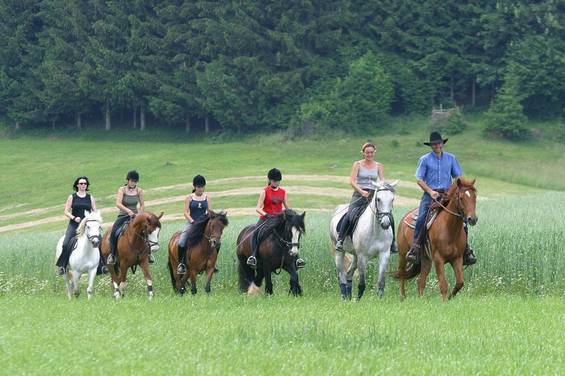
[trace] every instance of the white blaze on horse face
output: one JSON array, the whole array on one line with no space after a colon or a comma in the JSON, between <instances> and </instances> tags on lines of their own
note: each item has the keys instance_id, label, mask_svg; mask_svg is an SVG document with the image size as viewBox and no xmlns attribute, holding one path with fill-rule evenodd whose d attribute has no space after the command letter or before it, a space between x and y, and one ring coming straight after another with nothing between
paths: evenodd
<instances>
[{"instance_id":1,"label":"white blaze on horse face","mask_svg":"<svg viewBox=\"0 0 565 376\"><path fill-rule=\"evenodd\" d=\"M148 235L148 240L150 241L151 247L151 252L155 252L159 250L160 248L159 243L158 245L158 240L160 229L158 226L153 232Z\"/></svg>"},{"instance_id":2,"label":"white blaze on horse face","mask_svg":"<svg viewBox=\"0 0 565 376\"><path fill-rule=\"evenodd\" d=\"M465 193L470 199L471 197L471 195L469 191L467 191L469 190L465 191Z\"/></svg>"},{"instance_id":3,"label":"white blaze on horse face","mask_svg":"<svg viewBox=\"0 0 565 376\"><path fill-rule=\"evenodd\" d=\"M295 245L294 244L298 244L300 234L299 230L295 227L292 227L291 231L292 233L292 243L293 243L292 247L289 253L291 256L295 256L298 255L299 251L298 247Z\"/></svg>"}]
</instances>

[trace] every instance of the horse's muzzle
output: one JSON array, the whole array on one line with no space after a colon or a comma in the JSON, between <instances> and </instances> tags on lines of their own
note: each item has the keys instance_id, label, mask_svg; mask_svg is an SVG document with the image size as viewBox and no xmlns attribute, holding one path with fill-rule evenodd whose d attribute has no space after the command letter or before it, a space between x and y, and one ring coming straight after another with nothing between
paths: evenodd
<instances>
[{"instance_id":1,"label":"horse's muzzle","mask_svg":"<svg viewBox=\"0 0 565 376\"><path fill-rule=\"evenodd\" d=\"M90 237L89 239L93 247L96 248L100 245L101 239L101 237L97 235L97 236Z\"/></svg>"},{"instance_id":2,"label":"horse's muzzle","mask_svg":"<svg viewBox=\"0 0 565 376\"><path fill-rule=\"evenodd\" d=\"M390 222L381 222L381 228L384 230L386 230L391 226Z\"/></svg>"},{"instance_id":3,"label":"horse's muzzle","mask_svg":"<svg viewBox=\"0 0 565 376\"><path fill-rule=\"evenodd\" d=\"M473 217L468 217L467 220L468 224L472 226L476 225L476 224L478 221L478 217L476 216L471 216Z\"/></svg>"}]
</instances>

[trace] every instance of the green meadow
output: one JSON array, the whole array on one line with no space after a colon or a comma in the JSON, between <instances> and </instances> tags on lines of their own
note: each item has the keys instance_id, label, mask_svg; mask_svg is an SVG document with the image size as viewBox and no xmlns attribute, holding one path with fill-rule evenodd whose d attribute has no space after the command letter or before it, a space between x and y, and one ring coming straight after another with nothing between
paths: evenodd
<instances>
[{"instance_id":1,"label":"green meadow","mask_svg":"<svg viewBox=\"0 0 565 376\"><path fill-rule=\"evenodd\" d=\"M378 144L377 159L385 164L386 180L401 180L395 212L396 222L412 205L399 204L420 196L412 180L417 158L428 150L419 143L428 137L424 119L399 120L387 131L358 136L335 135L297 140L286 135L210 138L199 135L117 132L110 135L96 132L48 134L30 133L0 139L0 167L5 177L0 185L0 228L43 219L62 217L63 206L75 177L87 174L106 223L114 220L113 196L130 168L139 170L147 201L156 201L146 209L156 212L163 211L174 219L164 221L156 263L152 266L156 296L149 302L141 272L130 275L125 297L119 301L112 300L108 276L97 276L94 299L87 302L84 283L79 300L67 301L62 280L54 275L54 247L66 228L63 220L0 232L0 360L3 374L271 374L521 374L560 374L565 372L565 256L565 156L563 145L542 138L517 145L480 136L481 119L477 117L463 134L451 136L445 150L456 153L467 177L477 178L479 222L469 233L479 261L465 271L465 286L457 298L444 304L440 299L435 273L430 274L424 298L417 297L414 281L410 282L406 301L399 300L398 283L389 276L383 300L370 291L360 302L341 302L333 260L329 249L328 226L332 207L348 200L346 177L362 142L370 138ZM288 193L291 206L306 210L306 233L302 239L301 253L309 265L299 273L304 293L299 299L288 296L288 275L284 272L274 278L274 296L248 297L237 292L236 238L240 230L256 217L228 214L230 223L225 231L211 295L204 294L202 276L197 296L174 296L166 267L166 245L171 235L181 228L182 200L195 173L205 174L215 209L253 208L266 171L275 165L284 172L283 186L302 188L301 194ZM376 259L370 265L368 284L375 283ZM325 196L308 192L334 189L336 194ZM397 256L392 256L389 271L395 270ZM229 196L224 193L238 188L243 191ZM448 280L453 286L453 274L448 266Z\"/></svg>"}]
</instances>

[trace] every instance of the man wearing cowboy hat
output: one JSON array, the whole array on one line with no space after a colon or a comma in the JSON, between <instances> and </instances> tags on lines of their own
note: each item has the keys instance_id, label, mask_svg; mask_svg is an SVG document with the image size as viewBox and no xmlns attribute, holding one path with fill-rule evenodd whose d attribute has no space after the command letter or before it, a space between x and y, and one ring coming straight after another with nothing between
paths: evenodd
<instances>
[{"instance_id":1,"label":"man wearing cowboy hat","mask_svg":"<svg viewBox=\"0 0 565 376\"><path fill-rule=\"evenodd\" d=\"M462 171L456 158L454 155L443 151L443 146L449 139L443 139L438 131L431 132L429 142L424 142L424 144L430 146L432 151L424 155L420 158L416 172L417 183L424 191L419 208L418 216L414 231L413 244L407 254L408 261L415 262L419 261L421 243L420 245L419 239L422 228L424 225L430 203L435 200L450 187L452 180L462 176ZM464 265L472 265L476 263L476 259L473 252L467 243L463 259ZM468 232L466 226L464 231Z\"/></svg>"}]
</instances>

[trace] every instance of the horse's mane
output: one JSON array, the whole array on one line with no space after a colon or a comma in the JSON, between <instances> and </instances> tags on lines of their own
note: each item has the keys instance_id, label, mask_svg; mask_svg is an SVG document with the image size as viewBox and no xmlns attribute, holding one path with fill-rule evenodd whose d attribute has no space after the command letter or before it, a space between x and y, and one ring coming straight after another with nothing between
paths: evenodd
<instances>
[{"instance_id":1,"label":"horse's mane","mask_svg":"<svg viewBox=\"0 0 565 376\"><path fill-rule=\"evenodd\" d=\"M87 220L95 220L99 222L100 224L102 223L102 219L101 215L99 211L94 211L89 214L89 215L84 217L81 221L76 231L77 236L81 236L84 235L85 231L86 225Z\"/></svg>"},{"instance_id":2,"label":"horse's mane","mask_svg":"<svg viewBox=\"0 0 565 376\"><path fill-rule=\"evenodd\" d=\"M440 201L441 205L437 202L433 201L430 205L430 209L437 209L441 210L443 209L442 205L446 207L456 193L458 188L457 180L451 184L446 193L442 196ZM474 186L474 181L467 180L463 178L459 178L460 183L462 187L476 192L476 188Z\"/></svg>"},{"instance_id":3,"label":"horse's mane","mask_svg":"<svg viewBox=\"0 0 565 376\"><path fill-rule=\"evenodd\" d=\"M217 213L210 211L207 215L195 221L192 225L188 233L187 246L193 246L199 243L202 239L204 235L204 231L209 221L215 219L219 220L224 226L228 226L228 221L227 217L226 212L221 212Z\"/></svg>"},{"instance_id":4,"label":"horse's mane","mask_svg":"<svg viewBox=\"0 0 565 376\"><path fill-rule=\"evenodd\" d=\"M302 217L292 209L285 209L284 211L272 217L272 219L265 222L263 226L260 231L264 234L264 239L268 236L278 227L284 223L286 228L289 225L295 225L300 232L304 233L305 229L303 221L298 221L294 219Z\"/></svg>"}]
</instances>

